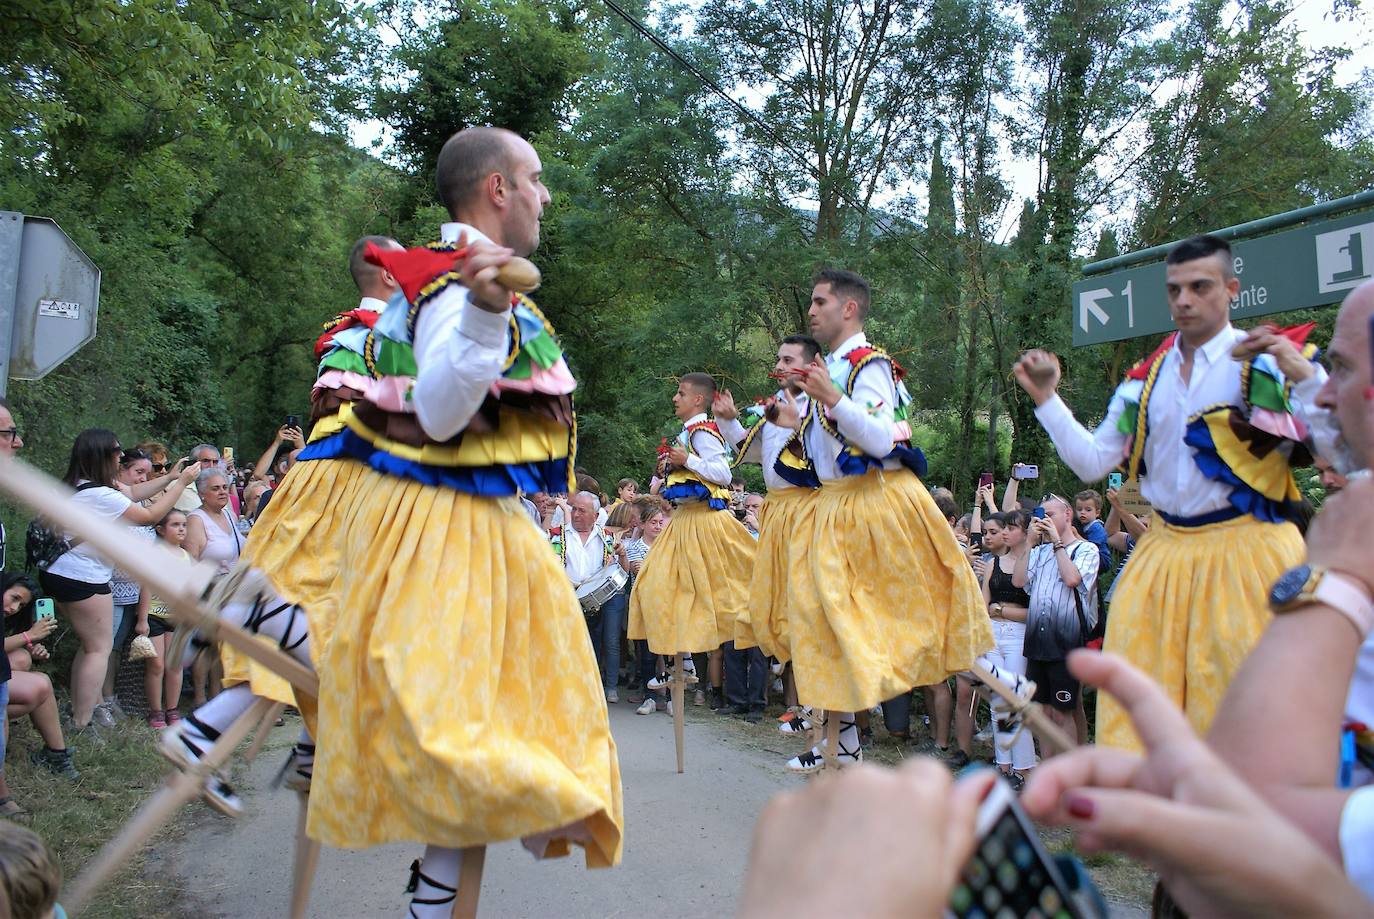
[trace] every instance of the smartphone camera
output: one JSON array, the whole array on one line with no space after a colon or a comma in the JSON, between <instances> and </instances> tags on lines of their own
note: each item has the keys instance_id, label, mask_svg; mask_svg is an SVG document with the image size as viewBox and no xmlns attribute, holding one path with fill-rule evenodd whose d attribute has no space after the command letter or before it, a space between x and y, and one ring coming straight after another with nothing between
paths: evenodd
<instances>
[{"instance_id":1,"label":"smartphone camera","mask_svg":"<svg viewBox=\"0 0 1374 919\"><path fill-rule=\"evenodd\" d=\"M287 415L285 421L285 426L292 428L299 428L300 426L298 416L292 415Z\"/></svg>"},{"instance_id":2,"label":"smartphone camera","mask_svg":"<svg viewBox=\"0 0 1374 919\"><path fill-rule=\"evenodd\" d=\"M1036 519L1044 519L1046 515L1045 509L1041 506L1036 506L1032 512L1032 516Z\"/></svg>"}]
</instances>

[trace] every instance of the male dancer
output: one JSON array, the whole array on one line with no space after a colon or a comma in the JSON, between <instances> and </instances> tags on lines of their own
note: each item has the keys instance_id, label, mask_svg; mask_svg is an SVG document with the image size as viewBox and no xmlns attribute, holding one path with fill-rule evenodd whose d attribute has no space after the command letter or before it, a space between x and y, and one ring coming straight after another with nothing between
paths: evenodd
<instances>
[{"instance_id":1,"label":"male dancer","mask_svg":"<svg viewBox=\"0 0 1374 919\"><path fill-rule=\"evenodd\" d=\"M664 457L667 474L662 496L676 504L677 509L644 561L631 601L628 638L646 639L651 652L671 656L681 652L713 651L733 637L736 619L745 613L748 599L747 579L752 565L755 545L744 526L728 511L731 474L725 442L716 425L706 418L717 388L709 374L685 373L673 398L674 412L685 427ZM667 673L648 682L655 691L668 683Z\"/></svg>"},{"instance_id":2,"label":"male dancer","mask_svg":"<svg viewBox=\"0 0 1374 919\"><path fill-rule=\"evenodd\" d=\"M1065 463L1084 481L1095 481L1123 464L1131 481L1141 476L1141 491L1160 517L1137 545L1114 590L1105 648L1122 655L1165 688L1186 713L1195 730L1205 733L1232 677L1270 619L1265 593L1278 576L1303 560L1303 540L1291 519L1300 499L1289 469L1290 456L1307 460L1290 413L1285 376L1271 355L1238 359L1232 353L1247 336L1229 323L1230 303L1240 288L1229 245L1215 236L1197 236L1178 244L1166 257L1166 294L1178 331L1132 371L1113 396L1102 424L1092 434L1081 426L1056 392L1060 374L1057 358L1043 351L1028 351L1014 368L1018 382L1036 403L1036 414ZM1127 716L1109 697L1099 696L1097 742L1130 749L1140 746Z\"/></svg>"},{"instance_id":3,"label":"male dancer","mask_svg":"<svg viewBox=\"0 0 1374 919\"><path fill-rule=\"evenodd\" d=\"M239 567L255 568L266 578L276 596L230 605L223 613L248 629L278 640L280 647L309 667L329 632L325 600L335 588L340 547L337 538L339 508L364 471L361 465L344 459L294 464L255 526L240 558ZM358 308L329 321L315 348L321 367L312 395L315 423L312 440L338 427L339 408L357 398L369 383L362 357L364 336L399 286L390 273L362 259L367 245L400 251L401 245L388 237L368 236L356 241L350 256L350 272L362 296ZM314 719L314 700L296 697L287 681L221 644L225 690L163 733L161 751L177 764L187 768L207 751L223 730L248 711L257 696L299 706L308 723ZM286 785L298 791L309 791L315 749L308 728L304 726L287 768ZM221 778L209 783L207 802L229 815L241 812L241 800ZM312 618L307 629L306 609Z\"/></svg>"},{"instance_id":4,"label":"male dancer","mask_svg":"<svg viewBox=\"0 0 1374 919\"><path fill-rule=\"evenodd\" d=\"M814 524L805 538L807 561L791 570L804 579L791 594L815 598L789 611L789 641L799 702L841 715L837 760L839 766L861 762L862 755L853 715L917 686L933 684L968 668L993 642L980 589L950 529L917 476L925 470L924 456L911 445L906 413L909 401L898 365L863 336L871 295L866 280L852 272L827 268L816 275L809 314L813 336L830 351L825 363L813 360L799 382L810 404L788 449L800 449L811 462L822 486L814 501ZM788 762L791 771L810 772L820 768L822 749L815 748Z\"/></svg>"},{"instance_id":5,"label":"male dancer","mask_svg":"<svg viewBox=\"0 0 1374 919\"><path fill-rule=\"evenodd\" d=\"M545 538L522 509L517 493L570 491L576 435L570 395L575 386L552 329L532 302L498 283L498 269L538 245L540 217L549 200L535 149L511 131L471 127L451 137L440 152L436 172L440 196L453 220L441 228L443 242L402 253L368 252L401 281L410 308L387 310L369 335L364 351L375 380L363 398L342 409L345 429L306 448L303 458L350 456L363 461L362 481L342 509L340 575L334 632L320 656L319 750L307 831L323 844L351 849L416 839L428 845L413 870L411 916L449 916L459 874L461 849L519 837L537 856L566 854L572 841L585 846L588 867L612 866L620 858L622 821L619 770L595 659L578 602Z\"/></svg>"},{"instance_id":6,"label":"male dancer","mask_svg":"<svg viewBox=\"0 0 1374 919\"><path fill-rule=\"evenodd\" d=\"M784 450L799 417L808 412L808 398L797 382L820 353L820 345L808 335L787 336L779 345L773 376L783 387L763 405L746 410L762 417L748 430L741 424L733 396L727 389L717 395L712 411L727 441L737 448L736 464L749 463L760 464L768 491L760 512L758 540L748 610L737 620L733 650L726 652L727 671L741 669L742 662L729 656L750 653L774 657L784 663L791 659L787 629L789 610L808 599L793 596L793 586L806 580L792 577L792 566L806 563L805 543L797 538L813 528L812 501L819 482L809 464ZM800 721L783 723L784 732L800 732L806 728ZM793 427L781 426L773 421L784 411L793 419ZM766 668L754 660L757 680L766 679Z\"/></svg>"}]
</instances>

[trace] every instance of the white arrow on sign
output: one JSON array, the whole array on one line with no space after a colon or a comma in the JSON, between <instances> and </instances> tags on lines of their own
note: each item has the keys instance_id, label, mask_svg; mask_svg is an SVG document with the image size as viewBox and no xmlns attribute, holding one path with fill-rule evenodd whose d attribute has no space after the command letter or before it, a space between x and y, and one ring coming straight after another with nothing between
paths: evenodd
<instances>
[{"instance_id":1,"label":"white arrow on sign","mask_svg":"<svg viewBox=\"0 0 1374 919\"><path fill-rule=\"evenodd\" d=\"M1109 316L1099 305L1099 301L1113 296L1113 292L1107 288L1100 288L1081 292L1079 296L1079 316L1080 326L1084 332L1088 332L1088 317L1090 312L1102 325L1107 325L1109 321Z\"/></svg>"}]
</instances>

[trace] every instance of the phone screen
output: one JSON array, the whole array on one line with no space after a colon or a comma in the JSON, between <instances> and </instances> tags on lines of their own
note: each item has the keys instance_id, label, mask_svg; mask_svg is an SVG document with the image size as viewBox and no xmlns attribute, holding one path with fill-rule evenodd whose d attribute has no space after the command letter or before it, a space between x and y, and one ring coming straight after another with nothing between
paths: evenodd
<instances>
[{"instance_id":1,"label":"phone screen","mask_svg":"<svg viewBox=\"0 0 1374 919\"><path fill-rule=\"evenodd\" d=\"M49 619L55 616L53 600L50 598L40 598L35 601L35 617L38 619Z\"/></svg>"},{"instance_id":2,"label":"phone screen","mask_svg":"<svg viewBox=\"0 0 1374 919\"><path fill-rule=\"evenodd\" d=\"M1027 818L1022 815L1014 799L1010 799L994 823L982 836L978 848L965 866L950 899L950 913L959 919L1015 917L1030 919L1079 919L1080 913L1070 898L1066 886Z\"/></svg>"}]
</instances>

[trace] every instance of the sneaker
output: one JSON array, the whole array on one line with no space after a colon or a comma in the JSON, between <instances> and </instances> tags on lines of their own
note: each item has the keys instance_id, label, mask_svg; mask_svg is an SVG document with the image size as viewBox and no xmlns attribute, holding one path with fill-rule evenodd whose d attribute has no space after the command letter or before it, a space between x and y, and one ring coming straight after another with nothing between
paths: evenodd
<instances>
[{"instance_id":1,"label":"sneaker","mask_svg":"<svg viewBox=\"0 0 1374 919\"><path fill-rule=\"evenodd\" d=\"M968 765L970 761L969 755L963 751L956 748L952 754L948 756L947 765L954 770L958 770Z\"/></svg>"},{"instance_id":2,"label":"sneaker","mask_svg":"<svg viewBox=\"0 0 1374 919\"><path fill-rule=\"evenodd\" d=\"M165 720L170 725L182 720L182 716L178 708L170 708L164 711Z\"/></svg>"},{"instance_id":3,"label":"sneaker","mask_svg":"<svg viewBox=\"0 0 1374 919\"><path fill-rule=\"evenodd\" d=\"M73 725L66 727L65 732L68 741L74 741L74 745L78 747L82 745L97 747L104 746L107 741L105 735L96 724L92 722L83 727L77 727Z\"/></svg>"},{"instance_id":4,"label":"sneaker","mask_svg":"<svg viewBox=\"0 0 1374 919\"><path fill-rule=\"evenodd\" d=\"M754 724L760 723L763 720L764 714L763 710L758 708L749 708L743 715L744 719L747 723Z\"/></svg>"},{"instance_id":5,"label":"sneaker","mask_svg":"<svg viewBox=\"0 0 1374 919\"><path fill-rule=\"evenodd\" d=\"M30 761L54 774L73 780L79 779L80 775L74 766L70 750L64 749L59 751L44 747L43 749L30 752Z\"/></svg>"},{"instance_id":6,"label":"sneaker","mask_svg":"<svg viewBox=\"0 0 1374 919\"><path fill-rule=\"evenodd\" d=\"M656 712L657 706L655 700L651 698L646 698L640 706L636 709L636 713L640 715L649 715Z\"/></svg>"},{"instance_id":7,"label":"sneaker","mask_svg":"<svg viewBox=\"0 0 1374 919\"><path fill-rule=\"evenodd\" d=\"M715 710L716 716L742 716L748 713L748 707L745 705L731 704L727 704Z\"/></svg>"},{"instance_id":8,"label":"sneaker","mask_svg":"<svg viewBox=\"0 0 1374 919\"><path fill-rule=\"evenodd\" d=\"M785 767L791 772L803 774L809 774L825 768L825 761L820 747L813 747L812 749L788 761ZM853 751L847 749L841 742L840 752L836 760L837 766L843 768L863 763L863 752L861 748Z\"/></svg>"},{"instance_id":9,"label":"sneaker","mask_svg":"<svg viewBox=\"0 0 1374 919\"><path fill-rule=\"evenodd\" d=\"M719 710L727 705L722 687L714 687L710 687L708 696L709 700L708 704L711 710Z\"/></svg>"},{"instance_id":10,"label":"sneaker","mask_svg":"<svg viewBox=\"0 0 1374 919\"><path fill-rule=\"evenodd\" d=\"M771 691L775 693L783 693L785 689L783 682L780 678L774 678L771 685Z\"/></svg>"},{"instance_id":11,"label":"sneaker","mask_svg":"<svg viewBox=\"0 0 1374 919\"><path fill-rule=\"evenodd\" d=\"M665 711L668 716L672 717L674 713L673 710L673 704L671 698L665 702Z\"/></svg>"},{"instance_id":12,"label":"sneaker","mask_svg":"<svg viewBox=\"0 0 1374 919\"><path fill-rule=\"evenodd\" d=\"M609 704L619 703L619 698L618 691L613 688L606 691L606 702Z\"/></svg>"},{"instance_id":13,"label":"sneaker","mask_svg":"<svg viewBox=\"0 0 1374 919\"><path fill-rule=\"evenodd\" d=\"M101 705L115 718L121 720L127 718L126 714L119 703L116 696L103 697Z\"/></svg>"},{"instance_id":14,"label":"sneaker","mask_svg":"<svg viewBox=\"0 0 1374 919\"><path fill-rule=\"evenodd\" d=\"M103 702L93 708L90 724L105 728L113 728L115 724L114 712Z\"/></svg>"},{"instance_id":15,"label":"sneaker","mask_svg":"<svg viewBox=\"0 0 1374 919\"><path fill-rule=\"evenodd\" d=\"M168 723L165 719L163 711L151 710L146 718L148 727L159 730L167 727Z\"/></svg>"},{"instance_id":16,"label":"sneaker","mask_svg":"<svg viewBox=\"0 0 1374 919\"><path fill-rule=\"evenodd\" d=\"M199 762L208 746L203 749L196 742L185 736L187 721L182 720L164 730L159 743L159 752L171 763L184 771L192 770ZM208 776L202 796L209 805L227 816L236 817L243 813L243 802L219 773Z\"/></svg>"},{"instance_id":17,"label":"sneaker","mask_svg":"<svg viewBox=\"0 0 1374 919\"><path fill-rule=\"evenodd\" d=\"M693 705L698 707L706 705L706 693L702 690L697 690L694 695L693 700Z\"/></svg>"}]
</instances>

